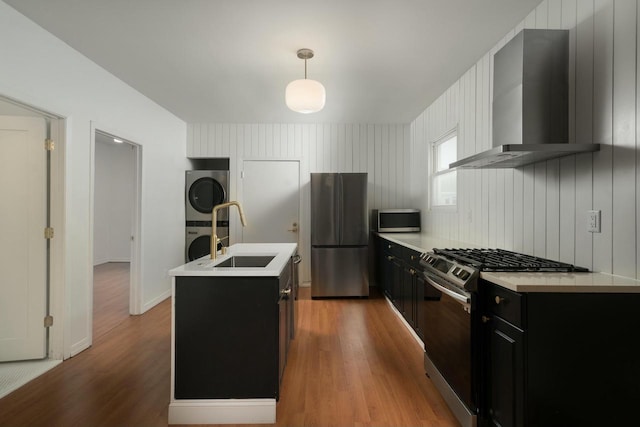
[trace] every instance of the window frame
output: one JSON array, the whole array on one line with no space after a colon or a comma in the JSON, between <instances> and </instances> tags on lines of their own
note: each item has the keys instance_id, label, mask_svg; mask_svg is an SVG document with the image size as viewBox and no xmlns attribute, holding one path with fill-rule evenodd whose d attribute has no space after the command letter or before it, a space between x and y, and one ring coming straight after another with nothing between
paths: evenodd
<instances>
[{"instance_id":1,"label":"window frame","mask_svg":"<svg viewBox=\"0 0 640 427\"><path fill-rule=\"evenodd\" d=\"M429 209L433 211L438 211L457 212L458 206L458 197L459 191L457 170L448 168L440 171L438 169L437 147L448 141L453 137L456 137L456 161L458 156L458 141L457 139L459 135L457 124L455 127L429 143L430 150L429 154L431 158L429 162ZM456 186L456 203L451 205L437 205L434 203L435 197L435 178L446 174L455 174Z\"/></svg>"}]
</instances>

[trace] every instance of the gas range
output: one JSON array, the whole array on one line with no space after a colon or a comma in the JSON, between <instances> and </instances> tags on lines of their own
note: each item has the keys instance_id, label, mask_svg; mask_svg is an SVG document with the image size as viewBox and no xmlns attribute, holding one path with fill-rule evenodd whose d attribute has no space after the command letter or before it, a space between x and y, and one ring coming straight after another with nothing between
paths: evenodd
<instances>
[{"instance_id":1,"label":"gas range","mask_svg":"<svg viewBox=\"0 0 640 427\"><path fill-rule=\"evenodd\" d=\"M527 272L572 272L589 270L568 264L500 249L435 249L431 252L423 253L420 257L424 282L424 297L422 303L422 310L425 326L423 330L423 339L425 346L425 370L443 394L447 402L463 425L475 425L480 401L480 373L482 369L478 344L482 339L480 311L478 307L481 303L478 291L479 274L484 271Z\"/></svg>"},{"instance_id":2,"label":"gas range","mask_svg":"<svg viewBox=\"0 0 640 427\"><path fill-rule=\"evenodd\" d=\"M468 291L476 291L479 272L485 271L500 272L585 272L589 269L569 264L510 251L501 249L435 249L431 252L423 253L421 257L421 264L425 269L433 274L450 286Z\"/></svg>"}]
</instances>

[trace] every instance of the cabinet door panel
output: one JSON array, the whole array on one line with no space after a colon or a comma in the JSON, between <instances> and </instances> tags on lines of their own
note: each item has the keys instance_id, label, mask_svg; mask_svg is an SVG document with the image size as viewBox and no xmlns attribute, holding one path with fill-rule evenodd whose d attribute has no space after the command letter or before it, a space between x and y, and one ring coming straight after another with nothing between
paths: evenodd
<instances>
[{"instance_id":1,"label":"cabinet door panel","mask_svg":"<svg viewBox=\"0 0 640 427\"><path fill-rule=\"evenodd\" d=\"M423 318L423 312L424 292L425 282L420 272L417 272L414 278L413 284L414 290L414 298L413 300L414 310L415 328L416 332L421 339L424 339L423 332L424 323Z\"/></svg>"},{"instance_id":2,"label":"cabinet door panel","mask_svg":"<svg viewBox=\"0 0 640 427\"><path fill-rule=\"evenodd\" d=\"M523 332L495 316L490 323L489 340L489 347L490 353L488 362L489 384L489 390L488 394L489 404L488 414L491 426L514 427L523 425L524 377Z\"/></svg>"},{"instance_id":3,"label":"cabinet door panel","mask_svg":"<svg viewBox=\"0 0 640 427\"><path fill-rule=\"evenodd\" d=\"M403 271L401 287L402 291L402 313L405 319L413 327L415 327L414 322L412 308L412 290L413 276L411 273L411 269L407 266L403 266Z\"/></svg>"},{"instance_id":4,"label":"cabinet door panel","mask_svg":"<svg viewBox=\"0 0 640 427\"><path fill-rule=\"evenodd\" d=\"M276 301L279 283L276 279L255 277L213 278L204 277L178 277L176 281L175 306L175 399L257 398L278 398L278 331L279 313Z\"/></svg>"},{"instance_id":5,"label":"cabinet door panel","mask_svg":"<svg viewBox=\"0 0 640 427\"><path fill-rule=\"evenodd\" d=\"M396 307L401 313L404 311L403 304L404 299L402 290L403 272L403 267L401 261L396 258L394 258L391 262L392 273L391 292L392 301Z\"/></svg>"},{"instance_id":6,"label":"cabinet door panel","mask_svg":"<svg viewBox=\"0 0 640 427\"><path fill-rule=\"evenodd\" d=\"M393 256L383 252L380 260L381 266L381 275L382 289L385 295L393 300L392 293L393 271L393 266L392 262Z\"/></svg>"}]
</instances>

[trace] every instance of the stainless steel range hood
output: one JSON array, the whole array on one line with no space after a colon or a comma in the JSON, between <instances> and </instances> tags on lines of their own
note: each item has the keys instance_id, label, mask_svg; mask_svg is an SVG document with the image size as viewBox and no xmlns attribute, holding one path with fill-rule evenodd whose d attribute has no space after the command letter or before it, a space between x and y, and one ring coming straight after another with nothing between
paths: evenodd
<instances>
[{"instance_id":1,"label":"stainless steel range hood","mask_svg":"<svg viewBox=\"0 0 640 427\"><path fill-rule=\"evenodd\" d=\"M524 29L494 55L493 116L493 148L450 164L450 168L512 168L563 156L599 150L599 144L580 144L568 143L568 51L569 30L550 30Z\"/></svg>"}]
</instances>

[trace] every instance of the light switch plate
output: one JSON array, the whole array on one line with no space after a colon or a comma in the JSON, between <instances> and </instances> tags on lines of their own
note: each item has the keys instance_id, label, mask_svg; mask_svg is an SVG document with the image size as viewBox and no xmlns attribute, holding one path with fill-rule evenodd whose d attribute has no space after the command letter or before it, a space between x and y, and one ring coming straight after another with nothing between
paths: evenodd
<instances>
[{"instance_id":1,"label":"light switch plate","mask_svg":"<svg viewBox=\"0 0 640 427\"><path fill-rule=\"evenodd\" d=\"M601 210L588 210L587 227L587 231L593 233L601 233Z\"/></svg>"}]
</instances>

